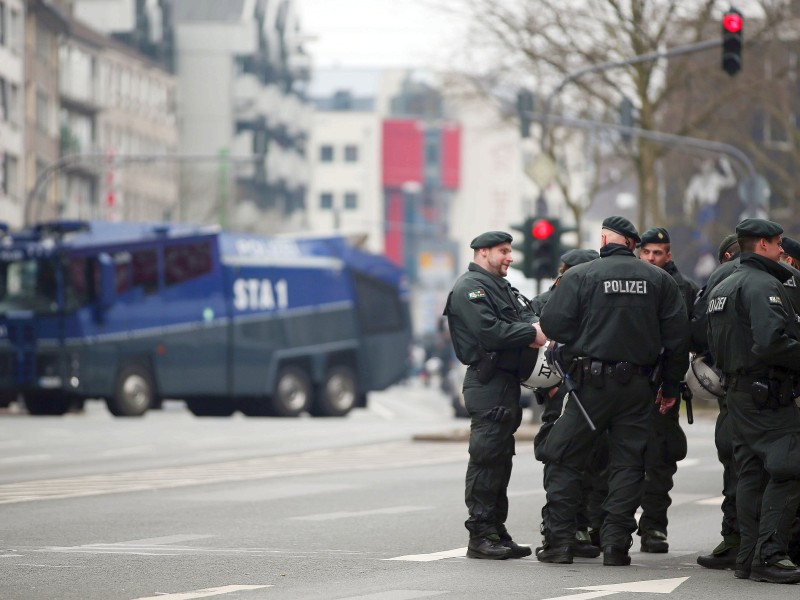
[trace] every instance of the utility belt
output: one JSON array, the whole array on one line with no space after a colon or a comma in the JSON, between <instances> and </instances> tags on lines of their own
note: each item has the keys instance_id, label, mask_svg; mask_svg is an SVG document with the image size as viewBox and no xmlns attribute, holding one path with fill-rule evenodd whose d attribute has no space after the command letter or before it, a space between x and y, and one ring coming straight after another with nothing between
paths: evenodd
<instances>
[{"instance_id":1,"label":"utility belt","mask_svg":"<svg viewBox=\"0 0 800 600\"><path fill-rule=\"evenodd\" d=\"M468 366L468 370L476 371L478 381L482 384L488 383L498 372L517 377L517 373L513 370L498 366L499 352L490 352L485 354L481 359L472 363Z\"/></svg>"},{"instance_id":2,"label":"utility belt","mask_svg":"<svg viewBox=\"0 0 800 600\"><path fill-rule=\"evenodd\" d=\"M740 372L725 376L725 387L741 393L745 393L751 396L756 407L761 410L768 409L775 410L779 408L792 405L799 392L800 378L796 374L786 371L772 368L768 373L752 374Z\"/></svg>"},{"instance_id":3,"label":"utility belt","mask_svg":"<svg viewBox=\"0 0 800 600\"><path fill-rule=\"evenodd\" d=\"M654 371L653 367L646 367L623 361L616 362L612 361L603 361L589 357L577 357L570 363L569 374L580 386L583 382L589 382L595 387L599 388L603 387L606 377L621 385L626 385L636 376L650 377Z\"/></svg>"}]
</instances>

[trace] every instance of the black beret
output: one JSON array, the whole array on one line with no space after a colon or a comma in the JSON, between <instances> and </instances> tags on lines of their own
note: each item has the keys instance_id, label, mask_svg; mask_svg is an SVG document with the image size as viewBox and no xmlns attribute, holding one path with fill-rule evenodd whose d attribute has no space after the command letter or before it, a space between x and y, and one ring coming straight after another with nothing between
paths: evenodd
<instances>
[{"instance_id":1,"label":"black beret","mask_svg":"<svg viewBox=\"0 0 800 600\"><path fill-rule=\"evenodd\" d=\"M741 221L735 228L738 237L746 237L769 238L782 234L783 230L781 226L775 222L764 219L754 218L749 218Z\"/></svg>"},{"instance_id":2,"label":"black beret","mask_svg":"<svg viewBox=\"0 0 800 600\"><path fill-rule=\"evenodd\" d=\"M718 259L721 264L724 259L724 254L737 242L738 238L737 234L733 233L735 234L730 234L723 239L718 248Z\"/></svg>"},{"instance_id":3,"label":"black beret","mask_svg":"<svg viewBox=\"0 0 800 600\"><path fill-rule=\"evenodd\" d=\"M786 237L782 237L782 247L785 254L797 260L800 260L800 243L792 238Z\"/></svg>"},{"instance_id":4,"label":"black beret","mask_svg":"<svg viewBox=\"0 0 800 600\"><path fill-rule=\"evenodd\" d=\"M561 262L562 262L569 267L571 267L594 260L599 258L599 254L596 250L590 249L572 249L565 253L561 257Z\"/></svg>"},{"instance_id":5,"label":"black beret","mask_svg":"<svg viewBox=\"0 0 800 600\"><path fill-rule=\"evenodd\" d=\"M653 243L661 244L664 243L670 243L670 239L668 231L662 227L655 227L648 230L641 235L641 245Z\"/></svg>"},{"instance_id":6,"label":"black beret","mask_svg":"<svg viewBox=\"0 0 800 600\"><path fill-rule=\"evenodd\" d=\"M610 230L623 236L634 240L638 243L641 239L634 225L626 218L619 216L606 217L602 223L602 228Z\"/></svg>"},{"instance_id":7,"label":"black beret","mask_svg":"<svg viewBox=\"0 0 800 600\"><path fill-rule=\"evenodd\" d=\"M470 247L474 249L485 248L490 248L506 242L511 242L513 239L511 235L505 232L499 231L490 231L479 235L472 240Z\"/></svg>"}]
</instances>

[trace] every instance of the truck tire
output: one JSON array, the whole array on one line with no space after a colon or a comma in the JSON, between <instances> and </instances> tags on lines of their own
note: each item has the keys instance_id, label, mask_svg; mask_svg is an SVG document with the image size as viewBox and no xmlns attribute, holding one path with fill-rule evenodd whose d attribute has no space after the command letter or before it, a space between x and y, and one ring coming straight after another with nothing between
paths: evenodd
<instances>
[{"instance_id":1,"label":"truck tire","mask_svg":"<svg viewBox=\"0 0 800 600\"><path fill-rule=\"evenodd\" d=\"M271 406L273 415L283 417L296 417L309 408L312 392L311 379L304 369L294 366L285 366L279 373L274 393L271 398Z\"/></svg>"},{"instance_id":2,"label":"truck tire","mask_svg":"<svg viewBox=\"0 0 800 600\"><path fill-rule=\"evenodd\" d=\"M67 397L59 395L58 392L46 392L39 391L27 393L23 396L26 409L32 415L40 416L53 415L62 415L69 411L71 404L71 400Z\"/></svg>"},{"instance_id":3,"label":"truck tire","mask_svg":"<svg viewBox=\"0 0 800 600\"><path fill-rule=\"evenodd\" d=\"M237 407L231 400L224 398L195 398L186 400L186 405L192 414L199 417L230 417L236 411Z\"/></svg>"},{"instance_id":4,"label":"truck tire","mask_svg":"<svg viewBox=\"0 0 800 600\"><path fill-rule=\"evenodd\" d=\"M324 417L341 417L346 415L356 406L358 399L358 387L354 370L347 366L335 366L328 371L323 384L317 395L310 411L312 415Z\"/></svg>"},{"instance_id":5,"label":"truck tire","mask_svg":"<svg viewBox=\"0 0 800 600\"><path fill-rule=\"evenodd\" d=\"M107 405L109 410L114 416L123 417L141 416L149 409L154 402L155 394L153 379L148 369L139 365L133 364L125 367L118 374L113 396L107 399Z\"/></svg>"}]
</instances>

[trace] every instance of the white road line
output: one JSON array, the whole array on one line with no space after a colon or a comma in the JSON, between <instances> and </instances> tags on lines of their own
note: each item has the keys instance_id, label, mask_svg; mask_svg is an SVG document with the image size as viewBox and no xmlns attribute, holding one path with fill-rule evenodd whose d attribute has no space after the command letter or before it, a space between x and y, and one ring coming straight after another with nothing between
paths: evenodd
<instances>
[{"instance_id":1,"label":"white road line","mask_svg":"<svg viewBox=\"0 0 800 600\"><path fill-rule=\"evenodd\" d=\"M208 534L188 534L184 535L174 535L143 539L125 541L116 543L117 545L130 546L139 546L162 545L210 538L214 536Z\"/></svg>"},{"instance_id":2,"label":"white road line","mask_svg":"<svg viewBox=\"0 0 800 600\"><path fill-rule=\"evenodd\" d=\"M451 592L441 591L402 590L388 590L390 591L380 592L373 594L347 597L340 600L414 600L420 598L436 596Z\"/></svg>"},{"instance_id":3,"label":"white road line","mask_svg":"<svg viewBox=\"0 0 800 600\"><path fill-rule=\"evenodd\" d=\"M677 463L678 468L684 468L696 466L701 463L699 459L692 458L688 458L682 460Z\"/></svg>"},{"instance_id":4,"label":"white road line","mask_svg":"<svg viewBox=\"0 0 800 600\"><path fill-rule=\"evenodd\" d=\"M369 405L369 410L375 413L382 418L386 420L392 420L396 418L396 413L383 405L381 402L373 400Z\"/></svg>"},{"instance_id":5,"label":"white road line","mask_svg":"<svg viewBox=\"0 0 800 600\"><path fill-rule=\"evenodd\" d=\"M143 445L139 446L136 446L124 448L109 449L99 453L99 456L106 457L113 457L136 456L144 454L149 454L154 452L154 447L150 445Z\"/></svg>"},{"instance_id":6,"label":"white road line","mask_svg":"<svg viewBox=\"0 0 800 600\"><path fill-rule=\"evenodd\" d=\"M712 497L697 501L696 504L702 505L715 506L721 506L724 500L724 496L718 496L716 497Z\"/></svg>"},{"instance_id":7,"label":"white road line","mask_svg":"<svg viewBox=\"0 0 800 600\"><path fill-rule=\"evenodd\" d=\"M409 555L385 559L383 560L398 561L423 562L428 562L457 557L465 557L467 548L465 547L455 549L437 552L427 554Z\"/></svg>"},{"instance_id":8,"label":"white road line","mask_svg":"<svg viewBox=\"0 0 800 600\"><path fill-rule=\"evenodd\" d=\"M9 464L39 462L51 460L53 455L47 454L36 454L38 455L33 455L11 456L0 458L0 464Z\"/></svg>"},{"instance_id":9,"label":"white road line","mask_svg":"<svg viewBox=\"0 0 800 600\"><path fill-rule=\"evenodd\" d=\"M391 515L424 510L428 510L432 507L412 506L400 506L396 507L389 507L378 509L358 511L342 511L295 517L291 518L297 520L318 521L334 520L343 518L360 517L371 515Z\"/></svg>"},{"instance_id":10,"label":"white road line","mask_svg":"<svg viewBox=\"0 0 800 600\"><path fill-rule=\"evenodd\" d=\"M158 594L154 596L136 598L135 600L189 600L231 593L240 591L244 591L274 587L271 585L230 585L213 588L209 588L187 592L167 594Z\"/></svg>"},{"instance_id":11,"label":"white road line","mask_svg":"<svg viewBox=\"0 0 800 600\"><path fill-rule=\"evenodd\" d=\"M0 504L49 499L57 499L170 488L321 473L350 472L419 466L436 465L465 460L465 444L445 444L403 441L263 457L207 464L160 468L135 471L0 484Z\"/></svg>"}]
</instances>

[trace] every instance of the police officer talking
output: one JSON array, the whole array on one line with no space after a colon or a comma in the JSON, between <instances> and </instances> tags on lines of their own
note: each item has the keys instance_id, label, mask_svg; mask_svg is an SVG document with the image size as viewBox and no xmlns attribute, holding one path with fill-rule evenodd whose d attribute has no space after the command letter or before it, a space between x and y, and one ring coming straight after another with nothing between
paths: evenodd
<instances>
[{"instance_id":1,"label":"police officer talking","mask_svg":"<svg viewBox=\"0 0 800 600\"><path fill-rule=\"evenodd\" d=\"M711 291L708 300L708 335L710 348L717 366L725 373L726 403L733 429L733 449L738 478L736 504L741 540L736 561L735 577L777 583L800 583L800 571L787 555L789 531L800 500L800 411L794 401L794 387L800 377L800 330L783 283L791 274L778 262L782 254L780 225L764 219L745 219L736 228L741 252L739 268Z\"/></svg>"},{"instance_id":2,"label":"police officer talking","mask_svg":"<svg viewBox=\"0 0 800 600\"><path fill-rule=\"evenodd\" d=\"M645 469L645 479L638 533L641 537L641 548L642 552L667 553L669 548L667 539L668 509L671 504L670 492L674 485L673 477L677 471L677 462L685 458L687 451L686 437L680 425L679 418L680 402L662 416L654 403L651 413L651 438L647 447ZM678 285L689 320L700 287L680 272L672 259L669 231L661 226L647 230L642 234L639 258L668 272Z\"/></svg>"},{"instance_id":3,"label":"police officer talking","mask_svg":"<svg viewBox=\"0 0 800 600\"><path fill-rule=\"evenodd\" d=\"M543 511L545 544L536 554L541 562L573 563L572 541L575 535L576 515L581 496L581 475L598 433L609 430L610 473L609 488L603 507L607 514L600 533L604 566L630 565L631 534L637 529L635 512L641 501L644 476L644 455L648 439L650 413L659 363L663 364L662 413L676 403L679 384L688 366L687 317L677 284L667 272L636 258L633 251L640 239L635 227L625 217L613 216L603 220L600 259L571 268L564 275L542 313L540 325L546 335L564 346L553 353L577 388L577 395L569 398L562 416L556 421L541 450L545 454L544 485L547 496ZM591 429L589 418L597 428Z\"/></svg>"},{"instance_id":4,"label":"police officer talking","mask_svg":"<svg viewBox=\"0 0 800 600\"><path fill-rule=\"evenodd\" d=\"M531 547L516 545L505 526L509 506L507 492L515 449L514 433L521 423L522 411L520 404L520 362L531 349L540 347L545 341L529 302L516 292L505 278L512 260L511 235L497 230L478 235L470 244L475 253L467 271L458 278L448 298L444 313L447 317L455 354L461 362L468 365L463 384L465 406L471 417L468 466L466 476L465 501L470 515L465 523L470 535L467 553L469 558L492 559L520 558L531 554Z\"/></svg>"}]
</instances>

